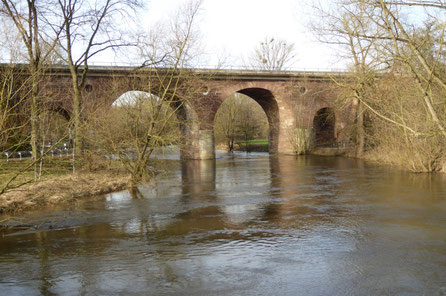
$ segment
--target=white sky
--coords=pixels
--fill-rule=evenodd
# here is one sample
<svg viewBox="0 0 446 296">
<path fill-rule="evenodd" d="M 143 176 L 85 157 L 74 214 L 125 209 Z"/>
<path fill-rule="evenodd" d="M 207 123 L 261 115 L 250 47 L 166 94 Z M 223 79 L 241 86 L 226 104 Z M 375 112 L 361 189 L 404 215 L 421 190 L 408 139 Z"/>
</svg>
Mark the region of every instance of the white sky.
<svg viewBox="0 0 446 296">
<path fill-rule="evenodd" d="M 197 23 L 202 35 L 202 42 L 204 46 L 204 56 L 200 61 L 200 66 L 216 66 L 223 58 L 225 67 L 245 67 L 249 55 L 257 45 L 267 37 L 283 39 L 290 43 L 294 43 L 296 56 L 295 62 L 290 66 L 297 70 L 333 70 L 346 67 L 337 56 L 335 47 L 318 42 L 306 25 L 311 22 L 311 9 L 305 4 L 314 1 L 320 1 L 326 6 L 333 0 L 203 0 L 203 5 Z M 161 20 L 168 21 L 182 4 L 191 0 L 146 0 L 145 12 L 140 13 L 140 20 L 139 29 L 149 31 L 151 25 Z M 126 57 L 121 57 L 111 52 L 104 52 L 94 58 L 92 62 L 98 64 L 137 62 L 137 58 L 126 52 Z M 411 10 L 410 18 L 420 21 L 425 14 L 421 11 Z M 9 53 L 3 54 L 0 47 L 0 57 L 8 57 Z M 126 22 L 122 21 L 122 26 L 127 26 Z"/>
<path fill-rule="evenodd" d="M 266 36 L 280 38 L 295 44 L 297 58 L 292 68 L 303 69 L 330 69 L 342 67 L 335 57 L 334 51 L 324 44 L 318 43 L 312 35 L 307 31 L 305 23 L 308 19 L 307 15 L 304 11 L 303 0 L 204 0 L 199 20 L 199 25 L 208 58 L 205 64 L 216 65 L 221 57 L 225 57 L 226 63 L 230 66 L 243 66 L 243 61 L 258 43 L 264 40 Z M 168 17 L 173 13 L 177 7 L 187 0 L 148 0 L 146 7 L 147 13 L 143 18 L 149 22 Z"/>
</svg>

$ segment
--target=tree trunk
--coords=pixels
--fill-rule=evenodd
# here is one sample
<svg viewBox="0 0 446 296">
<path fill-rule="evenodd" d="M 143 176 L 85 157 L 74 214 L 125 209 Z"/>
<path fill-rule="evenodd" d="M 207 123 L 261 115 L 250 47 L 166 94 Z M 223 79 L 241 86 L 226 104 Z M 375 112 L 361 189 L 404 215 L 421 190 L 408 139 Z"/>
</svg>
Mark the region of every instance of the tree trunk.
<svg viewBox="0 0 446 296">
<path fill-rule="evenodd" d="M 73 91 L 73 105 L 72 122 L 74 129 L 74 154 L 79 156 L 82 151 L 82 135 L 80 130 L 81 126 L 80 108 L 81 94 L 80 89 L 77 82 L 77 74 L 74 69 L 70 69 L 72 77 Z"/>
<path fill-rule="evenodd" d="M 38 104 L 39 96 L 39 84 L 37 72 L 37 67 L 33 64 L 31 74 L 33 76 L 32 81 L 32 90 L 31 97 L 32 95 L 31 108 L 31 133 L 30 137 L 31 137 L 30 141 L 32 152 L 32 159 L 34 163 L 34 170 L 35 180 L 37 180 L 37 162 L 36 162 L 38 155 L 38 142 L 39 120 L 39 108 Z"/>
<path fill-rule="evenodd" d="M 363 156 L 364 152 L 365 141 L 364 120 L 364 111 L 363 104 L 359 101 L 357 106 L 356 127 L 356 150 L 355 155 L 357 158 L 361 158 Z"/>
</svg>

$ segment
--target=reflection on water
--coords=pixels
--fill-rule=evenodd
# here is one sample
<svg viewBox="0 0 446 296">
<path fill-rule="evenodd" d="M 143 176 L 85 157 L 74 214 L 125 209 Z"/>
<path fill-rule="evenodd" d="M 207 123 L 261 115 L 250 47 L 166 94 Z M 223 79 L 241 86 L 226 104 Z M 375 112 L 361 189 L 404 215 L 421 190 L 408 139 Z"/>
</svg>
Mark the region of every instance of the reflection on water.
<svg viewBox="0 0 446 296">
<path fill-rule="evenodd" d="M 75 295 L 84 294 L 107 295 L 133 294 L 276 295 L 446 295 L 446 178 L 440 175 L 416 175 L 395 171 L 346 158 L 298 157 L 240 153 L 234 156 L 222 155 L 215 161 L 199 161 L 177 162 L 177 167 L 164 177 L 135 191 L 110 194 L 101 199 L 46 213 L 31 213 L 17 218 L 19 222 L 34 223 L 37 227 L 8 234 L 0 239 L 0 295 Z"/>
</svg>

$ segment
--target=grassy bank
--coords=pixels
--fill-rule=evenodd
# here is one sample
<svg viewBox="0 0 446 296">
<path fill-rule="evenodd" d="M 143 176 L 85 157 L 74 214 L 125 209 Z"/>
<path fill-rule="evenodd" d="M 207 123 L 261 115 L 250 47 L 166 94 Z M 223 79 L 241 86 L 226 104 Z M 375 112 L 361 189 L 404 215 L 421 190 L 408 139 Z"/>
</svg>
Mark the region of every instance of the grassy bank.
<svg viewBox="0 0 446 296">
<path fill-rule="evenodd" d="M 236 146 L 235 150 L 241 151 L 256 152 L 268 152 L 269 150 L 269 144 L 268 140 L 251 140 L 249 141 L 244 141 L 236 142 Z"/>
<path fill-rule="evenodd" d="M 79 161 L 76 163 L 77 169 L 73 175 L 72 162 L 69 158 L 62 159 L 50 159 L 42 163 L 42 177 L 36 182 L 34 182 L 34 171 L 32 166 L 25 170 L 28 160 L 4 162 L 0 164 L 0 184 L 3 185 L 11 179 L 18 171 L 23 171 L 12 183 L 13 187 L 17 187 L 6 192 L 0 196 L 0 214 L 5 213 L 14 213 L 29 209 L 67 202 L 72 202 L 90 196 L 107 193 L 124 189 L 128 186 L 129 180 L 128 174 L 117 166 L 111 163 L 107 166 L 93 167 L 94 161 L 88 160 Z"/>
<path fill-rule="evenodd" d="M 24 210 L 68 202 L 72 202 L 82 198 L 111 192 L 126 189 L 129 179 L 127 176 L 109 172 L 85 173 L 69 174 L 71 175 L 49 177 L 44 180 L 27 184 L 17 189 L 9 191 L 0 196 L 0 213 L 16 213 Z"/>
<path fill-rule="evenodd" d="M 7 162 L 5 161 L 0 162 L 0 184 L 2 185 L 10 181 L 11 178 L 16 177 L 10 185 L 14 187 L 21 184 L 31 182 L 34 178 L 34 165 L 30 165 L 30 159 L 23 160 L 12 160 Z M 53 159 L 46 160 L 42 163 L 41 170 L 41 174 L 42 178 L 46 178 L 48 176 L 61 176 L 73 171 L 72 166 L 72 161 L 67 158 L 55 158 Z M 40 164 L 37 164 L 38 169 L 40 170 Z"/>
</svg>

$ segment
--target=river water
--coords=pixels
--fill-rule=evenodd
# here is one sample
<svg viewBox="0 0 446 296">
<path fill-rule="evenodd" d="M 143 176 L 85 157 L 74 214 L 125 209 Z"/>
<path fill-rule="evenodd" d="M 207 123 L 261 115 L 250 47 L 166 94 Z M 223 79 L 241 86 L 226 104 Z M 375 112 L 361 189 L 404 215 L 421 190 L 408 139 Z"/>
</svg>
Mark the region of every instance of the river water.
<svg viewBox="0 0 446 296">
<path fill-rule="evenodd" d="M 446 295 L 446 177 L 441 175 L 415 175 L 347 158 L 274 156 L 259 153 L 248 154 L 240 153 L 233 156 L 223 154 L 215 161 L 201 161 L 175 162 L 168 174 L 132 193 L 126 191 L 107 195 L 69 207 L 31 213 L 13 219 L 12 223 L 33 224 L 32 228 L 9 232 L 0 238 L 0 295 L 342 295 Z"/>
</svg>

